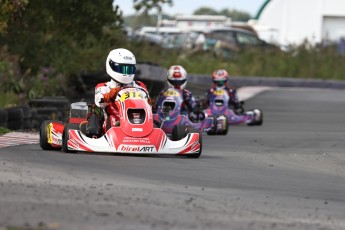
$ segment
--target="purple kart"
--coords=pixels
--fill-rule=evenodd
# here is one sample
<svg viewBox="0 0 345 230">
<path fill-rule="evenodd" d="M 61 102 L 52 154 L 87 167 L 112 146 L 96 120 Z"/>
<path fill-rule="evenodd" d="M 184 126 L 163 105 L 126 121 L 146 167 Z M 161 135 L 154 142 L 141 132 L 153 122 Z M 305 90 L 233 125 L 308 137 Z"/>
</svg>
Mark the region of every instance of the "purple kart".
<svg viewBox="0 0 345 230">
<path fill-rule="evenodd" d="M 205 117 L 204 113 L 200 108 L 200 112 L 195 120 L 192 121 L 189 117 L 187 113 L 181 112 L 181 106 L 183 102 L 182 94 L 181 90 L 175 89 L 167 89 L 157 100 L 157 112 L 153 115 L 156 125 L 161 127 L 165 133 L 170 134 L 172 133 L 175 126 L 189 126 L 201 132 L 205 132 L 208 134 L 226 134 L 228 130 L 228 126 L 224 124 L 224 125 L 217 125 L 217 119 L 212 116 Z"/>
<path fill-rule="evenodd" d="M 228 103 L 230 99 L 229 96 L 225 90 L 220 88 L 216 88 L 213 92 L 208 99 L 209 103 L 209 107 L 204 111 L 207 116 L 215 117 L 218 119 L 222 119 L 226 118 L 228 125 L 246 124 L 249 126 L 262 125 L 263 121 L 263 112 L 259 109 L 254 109 L 247 111 L 245 111 L 241 114 L 236 114 L 233 110 L 228 108 Z"/>
</svg>

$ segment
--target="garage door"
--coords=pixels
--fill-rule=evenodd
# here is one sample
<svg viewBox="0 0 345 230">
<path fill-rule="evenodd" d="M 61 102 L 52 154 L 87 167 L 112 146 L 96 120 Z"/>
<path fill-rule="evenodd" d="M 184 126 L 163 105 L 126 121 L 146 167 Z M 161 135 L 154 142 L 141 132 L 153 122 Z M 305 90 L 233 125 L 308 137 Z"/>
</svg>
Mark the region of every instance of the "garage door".
<svg viewBox="0 0 345 230">
<path fill-rule="evenodd" d="M 337 41 L 342 37 L 344 37 L 345 39 L 345 17 L 335 17 L 325 16 L 323 19 L 323 40 L 326 40 Z"/>
</svg>

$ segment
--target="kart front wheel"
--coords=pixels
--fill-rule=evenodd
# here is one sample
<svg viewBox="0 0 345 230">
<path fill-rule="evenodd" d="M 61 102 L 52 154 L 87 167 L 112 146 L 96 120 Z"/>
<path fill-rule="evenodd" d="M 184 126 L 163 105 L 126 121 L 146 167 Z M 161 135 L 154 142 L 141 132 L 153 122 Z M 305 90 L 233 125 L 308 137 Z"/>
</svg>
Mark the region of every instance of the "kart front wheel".
<svg viewBox="0 0 345 230">
<path fill-rule="evenodd" d="M 217 131 L 217 126 L 218 122 L 217 120 L 217 116 L 213 116 L 213 122 L 211 130 L 206 133 L 209 135 L 216 135 Z"/>
<path fill-rule="evenodd" d="M 52 120 L 46 120 L 42 122 L 40 128 L 39 139 L 40 147 L 44 150 L 59 150 L 62 148 L 60 147 L 56 147 L 50 146 L 52 145 L 48 143 L 48 134 L 49 136 L 48 129 L 48 124 L 49 126 L 52 122 Z"/>
<path fill-rule="evenodd" d="M 186 131 L 189 126 L 183 125 L 177 125 L 173 127 L 172 134 L 172 138 L 170 138 L 174 141 L 180 140 L 184 138 L 186 135 Z"/>
<path fill-rule="evenodd" d="M 64 129 L 62 139 L 62 150 L 66 153 L 75 153 L 77 152 L 73 150 L 69 150 L 68 147 L 67 143 L 70 138 L 69 135 L 69 130 L 73 129 L 75 130 L 79 130 L 79 125 L 77 124 L 67 124 Z"/>
<path fill-rule="evenodd" d="M 199 133 L 199 139 L 200 147 L 199 152 L 191 154 L 188 154 L 187 157 L 190 158 L 199 158 L 202 152 L 202 135 L 199 131 L 194 128 L 190 127 L 189 127 L 186 129 L 185 136 L 190 133 Z"/>
<path fill-rule="evenodd" d="M 172 131 L 172 140 L 176 141 L 179 140 L 180 140 L 185 137 L 190 133 L 199 133 L 199 139 L 200 147 L 199 152 L 191 154 L 187 154 L 186 156 L 190 158 L 199 158 L 201 154 L 202 150 L 202 137 L 201 132 L 192 127 L 184 125 L 175 125 Z"/>
</svg>

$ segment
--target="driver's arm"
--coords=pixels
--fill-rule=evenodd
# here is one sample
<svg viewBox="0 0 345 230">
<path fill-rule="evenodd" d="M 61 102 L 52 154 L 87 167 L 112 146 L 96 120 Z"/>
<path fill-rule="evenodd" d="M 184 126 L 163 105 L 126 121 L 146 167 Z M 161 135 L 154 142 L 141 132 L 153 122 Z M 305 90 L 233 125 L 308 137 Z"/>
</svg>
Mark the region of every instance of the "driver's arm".
<svg viewBox="0 0 345 230">
<path fill-rule="evenodd" d="M 116 88 L 112 88 L 110 91 L 110 92 L 103 94 L 104 101 L 107 103 L 110 103 L 113 98 L 114 100 L 116 96 L 120 90 L 120 87 L 114 87 Z"/>
<path fill-rule="evenodd" d="M 95 104 L 103 109 L 110 103 L 113 98 L 115 98 L 120 88 L 116 87 L 111 89 L 112 88 L 107 87 L 105 83 L 101 83 L 97 85 L 95 89 Z"/>
<path fill-rule="evenodd" d="M 183 99 L 185 104 L 186 104 L 188 111 L 188 112 L 192 112 L 195 106 L 195 100 L 191 92 L 187 90 L 184 90 L 183 93 Z"/>
</svg>

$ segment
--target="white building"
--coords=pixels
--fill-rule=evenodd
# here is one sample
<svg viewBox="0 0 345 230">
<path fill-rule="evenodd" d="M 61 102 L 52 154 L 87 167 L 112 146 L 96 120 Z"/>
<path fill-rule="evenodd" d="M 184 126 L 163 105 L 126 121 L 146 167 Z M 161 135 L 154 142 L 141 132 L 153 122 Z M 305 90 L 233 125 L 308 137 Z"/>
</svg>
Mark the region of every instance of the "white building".
<svg viewBox="0 0 345 230">
<path fill-rule="evenodd" d="M 256 30 L 258 33 L 260 38 L 269 42 L 274 42 L 281 45 L 300 44 L 306 39 L 313 44 L 323 41 L 338 41 L 341 37 L 345 37 L 345 0 L 267 0 L 257 14 L 256 19 L 249 22 Z"/>
<path fill-rule="evenodd" d="M 182 31 L 201 30 L 205 30 L 213 28 L 219 28 L 229 26 L 231 25 L 231 20 L 229 17 L 218 15 L 177 15 L 174 20 L 163 20 L 161 24 L 163 25 L 161 26 L 173 26 L 178 28 L 182 30 Z"/>
</svg>

